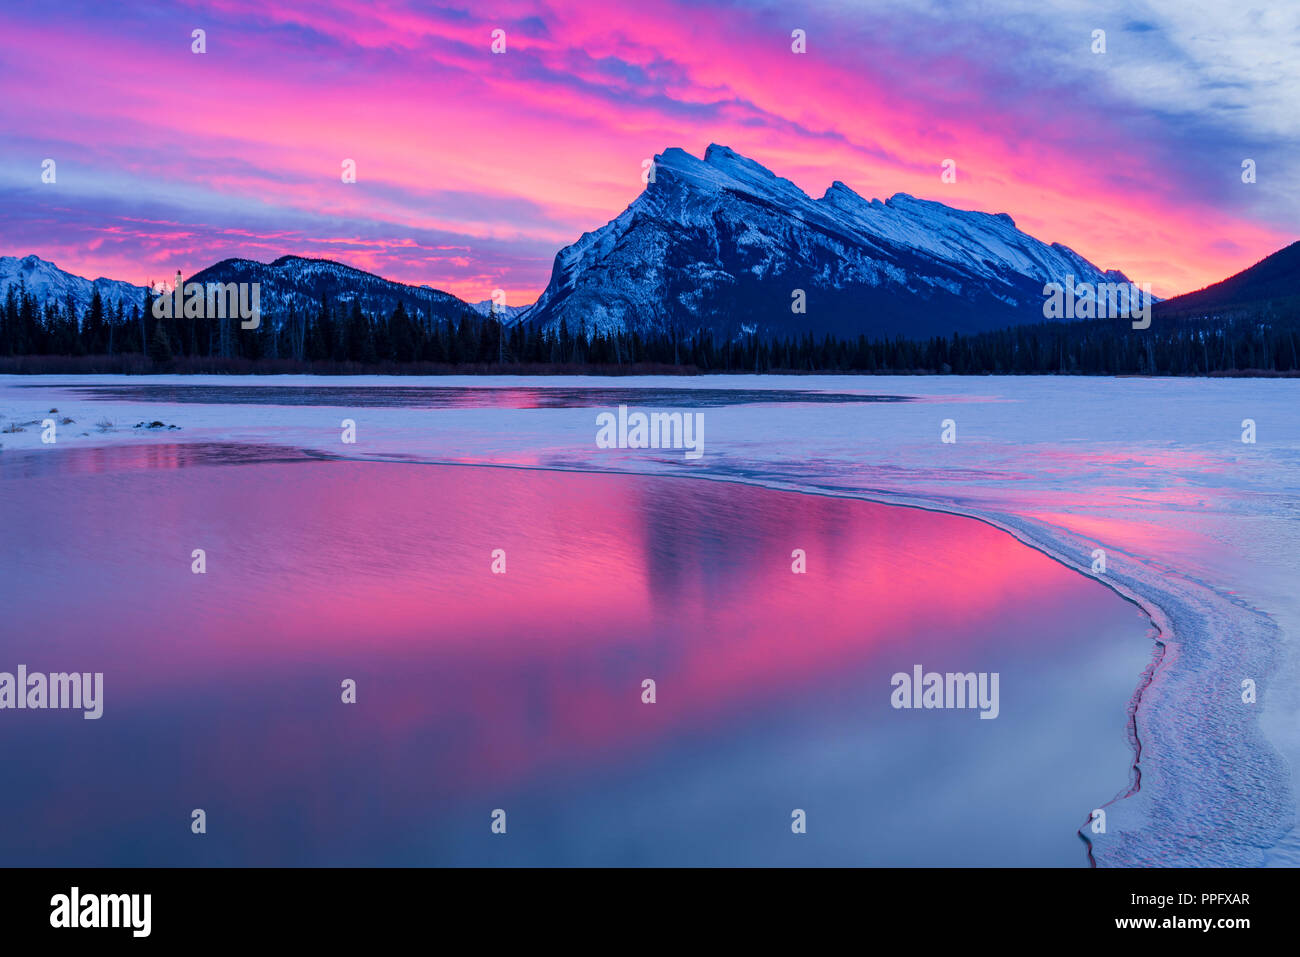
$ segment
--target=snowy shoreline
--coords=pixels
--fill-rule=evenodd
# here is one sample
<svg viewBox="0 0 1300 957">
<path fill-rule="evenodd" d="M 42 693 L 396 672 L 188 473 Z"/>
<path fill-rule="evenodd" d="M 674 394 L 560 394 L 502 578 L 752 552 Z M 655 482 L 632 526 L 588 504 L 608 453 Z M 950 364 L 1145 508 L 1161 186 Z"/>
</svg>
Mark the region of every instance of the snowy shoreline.
<svg viewBox="0 0 1300 957">
<path fill-rule="evenodd" d="M 600 450 L 594 444 L 596 406 L 563 408 L 419 408 L 135 402 L 75 391 L 90 386 L 255 387 L 273 389 L 342 384 L 311 377 L 2 377 L 0 381 L 0 425 L 73 417 L 54 446 L 42 446 L 38 425 L 0 436 L 0 463 L 6 451 L 131 444 L 230 443 L 284 446 L 345 458 L 685 476 L 928 509 L 981 520 L 1107 587 L 1145 611 L 1165 648 L 1137 707 L 1134 730 L 1141 745 L 1141 788 L 1107 805 L 1107 833 L 1086 836 L 1098 866 L 1300 864 L 1295 822 L 1300 710 L 1300 604 L 1296 595 L 1300 382 L 1271 380 L 1068 380 L 800 377 L 607 380 L 569 377 L 538 380 L 461 378 L 348 380 L 349 388 L 602 389 L 726 389 L 890 393 L 914 398 L 906 403 L 708 407 L 708 442 L 702 463 L 651 450 Z M 957 444 L 939 444 L 939 422 L 950 417 L 959 424 Z M 1255 447 L 1241 444 L 1239 422 L 1258 421 L 1261 436 Z M 345 416 L 358 422 L 358 443 L 342 445 L 338 426 Z M 1240 700 L 1244 678 L 1261 688 L 1257 705 Z M 1106 573 L 1092 573 L 1093 550 L 1106 550 Z M 134 429 L 134 422 L 156 420 L 179 429 Z M 102 432 L 92 426 L 103 418 L 124 424 Z"/>
</svg>

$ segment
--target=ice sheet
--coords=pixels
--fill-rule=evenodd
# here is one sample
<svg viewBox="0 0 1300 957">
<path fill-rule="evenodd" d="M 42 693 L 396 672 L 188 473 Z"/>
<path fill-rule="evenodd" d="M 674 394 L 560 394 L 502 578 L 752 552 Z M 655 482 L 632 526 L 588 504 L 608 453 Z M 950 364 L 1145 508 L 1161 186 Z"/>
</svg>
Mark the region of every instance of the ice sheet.
<svg viewBox="0 0 1300 957">
<path fill-rule="evenodd" d="M 686 475 L 940 509 L 988 521 L 1085 574 L 1093 574 L 1094 550 L 1105 550 L 1104 582 L 1148 611 L 1166 649 L 1147 687 L 1135 690 L 1139 788 L 1108 806 L 1106 834 L 1087 832 L 1097 864 L 1300 865 L 1294 802 L 1300 765 L 1300 599 L 1296 592 L 1299 546 L 1300 380 L 999 377 L 408 378 L 0 376 L 0 426 L 28 423 L 21 432 L 0 434 L 0 451 L 142 442 L 226 442 L 283 445 L 341 457 Z M 680 450 L 600 449 L 595 416 L 625 402 L 630 409 L 702 412 L 705 454 L 692 462 Z M 381 393 L 335 405 L 290 405 L 291 394 L 307 385 L 370 389 L 453 388 L 488 390 L 479 406 L 415 408 L 397 392 L 389 406 Z M 266 388 L 268 403 L 210 404 L 86 393 L 85 388 L 143 386 Z M 788 392 L 907 396 L 907 402 L 789 401 Z M 555 404 L 515 390 L 599 389 L 588 406 L 578 392 Z M 717 404 L 715 390 L 772 390 L 772 403 L 747 395 L 744 404 Z M 53 445 L 42 445 L 40 421 L 67 417 Z M 1258 702 L 1242 702 L 1242 681 L 1258 684 Z M 342 442 L 344 418 L 356 421 L 356 444 Z M 955 422 L 956 443 L 941 442 L 943 421 Z M 1247 418 L 1258 431 L 1254 444 L 1241 441 Z M 179 429 L 136 429 L 155 420 Z"/>
</svg>

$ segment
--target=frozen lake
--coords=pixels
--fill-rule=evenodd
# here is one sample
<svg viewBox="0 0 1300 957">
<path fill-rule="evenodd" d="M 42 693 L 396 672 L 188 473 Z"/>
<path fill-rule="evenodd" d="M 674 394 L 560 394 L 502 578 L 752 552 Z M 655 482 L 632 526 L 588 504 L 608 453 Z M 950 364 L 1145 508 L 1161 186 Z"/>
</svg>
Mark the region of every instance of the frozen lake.
<svg viewBox="0 0 1300 957">
<path fill-rule="evenodd" d="M 934 546 L 951 543 L 954 553 L 937 552 L 930 561 L 948 577 L 969 574 L 968 564 L 1017 563 L 1008 556 L 1030 555 L 1094 595 L 1098 606 L 1079 612 L 1062 599 L 1055 586 L 1044 588 L 1045 604 L 1022 595 L 1009 605 L 996 597 L 1006 586 L 1006 577 L 996 569 L 981 570 L 983 584 L 963 595 L 954 607 L 970 610 L 981 598 L 1011 623 L 1016 608 L 1035 609 L 1034 625 L 1023 619 L 982 638 L 974 620 L 961 622 L 971 647 L 1018 647 L 1006 669 L 1023 668 L 1022 679 L 1049 683 L 1047 658 L 1069 665 L 1075 694 L 1053 702 L 1019 702 L 1015 719 L 1005 705 L 998 720 L 981 722 L 966 712 L 877 712 L 880 695 L 860 690 L 881 680 L 876 665 L 895 672 L 894 659 L 856 658 L 851 637 L 833 641 L 835 670 L 845 682 L 839 692 L 824 683 L 808 699 L 825 705 L 825 711 L 804 725 L 792 718 L 816 707 L 792 704 L 793 711 L 738 704 L 739 720 L 773 721 L 798 744 L 777 745 L 771 724 L 762 734 L 739 727 L 732 738 L 718 730 L 727 722 L 692 714 L 689 725 L 719 732 L 703 748 L 687 780 L 713 781 L 698 800 L 712 799 L 721 779 L 698 772 L 705 764 L 720 774 L 730 754 L 737 776 L 752 766 L 746 747 L 770 759 L 775 747 L 795 764 L 777 764 L 794 774 L 798 762 L 820 752 L 825 760 L 800 768 L 796 775 L 814 775 L 817 767 L 835 770 L 827 795 L 869 794 L 880 778 L 848 756 L 874 740 L 880 748 L 914 756 L 911 768 L 920 786 L 935 786 L 938 761 L 923 763 L 924 746 L 974 748 L 985 726 L 1025 729 L 1022 719 L 1037 708 L 1093 705 L 1105 712 L 1096 723 L 1076 724 L 1057 714 L 1035 722 L 1045 746 L 1029 753 L 1044 755 L 1054 747 L 1071 756 L 1078 727 L 1086 727 L 1089 746 L 1102 746 L 1110 727 L 1119 729 L 1122 746 L 1127 706 L 1139 684 L 1127 654 L 1147 662 L 1155 646 L 1120 595 L 1140 605 L 1159 629 L 1167 649 L 1137 712 L 1134 729 L 1141 744 L 1141 790 L 1108 806 L 1108 832 L 1091 836 L 1098 864 L 1227 864 L 1300 863 L 1295 836 L 1294 768 L 1300 767 L 1300 670 L 1295 649 L 1300 626 L 1296 595 L 1300 444 L 1300 382 L 1285 380 L 1203 380 L 830 377 L 651 379 L 326 379 L 302 377 L 187 378 L 183 377 L 0 377 L 0 429 L 14 422 L 23 430 L 0 434 L 5 556 L 4 605 L 23 626 L 5 639 L 16 650 L 33 635 L 50 634 L 64 604 L 91 588 L 85 609 L 100 608 L 100 632 L 112 628 L 120 606 L 113 592 L 95 592 L 76 557 L 76 529 L 89 536 L 94 525 L 78 497 L 117 494 L 116 507 L 136 516 L 129 533 L 109 522 L 103 542 L 121 541 L 135 550 L 114 575 L 152 566 L 138 536 L 151 498 L 157 526 L 147 534 L 174 533 L 206 499 L 186 499 L 188 485 L 212 482 L 200 476 L 227 476 L 209 490 L 221 503 L 216 515 L 257 516 L 279 530 L 274 541 L 292 541 L 292 529 L 311 520 L 283 491 L 301 482 L 301 498 L 313 501 L 317 484 L 336 482 L 351 469 L 402 478 L 354 478 L 356 494 L 322 504 L 316 521 L 350 524 L 359 502 L 380 499 L 367 505 L 372 525 L 402 502 L 420 503 L 420 492 L 388 490 L 415 481 L 408 474 L 439 487 L 470 481 L 480 490 L 476 509 L 494 505 L 509 527 L 526 528 L 529 523 L 515 506 L 520 494 L 497 487 L 504 473 L 529 491 L 556 481 L 555 493 L 532 510 L 542 516 L 552 504 L 560 516 L 546 525 L 546 541 L 592 542 L 583 522 L 587 517 L 567 489 L 593 476 L 552 477 L 556 471 L 637 473 L 646 476 L 682 476 L 920 506 L 979 518 L 1010 534 L 994 531 L 989 525 L 949 518 Z M 703 415 L 704 454 L 693 462 L 674 449 L 598 448 L 595 416 L 623 405 L 642 410 L 679 411 Z M 655 515 L 675 515 L 679 496 L 685 525 L 671 524 L 659 541 L 678 541 L 687 527 L 708 527 L 711 510 L 759 493 L 753 489 L 669 481 L 669 488 L 685 488 L 647 514 L 644 499 L 611 512 L 628 524 L 620 534 L 635 542 Z M 705 582 L 732 597 L 723 607 L 766 608 L 773 623 L 796 626 L 766 599 L 780 603 L 777 587 L 745 594 L 754 570 L 724 546 L 696 543 L 709 556 L 716 547 L 726 556 L 700 566 Z M 774 537 L 796 536 L 801 522 L 817 523 L 812 513 L 828 507 L 824 498 L 782 495 L 775 506 L 756 502 L 713 530 L 717 541 L 740 540 L 787 514 L 796 523 Z M 850 586 L 847 574 L 821 584 L 827 590 L 818 608 L 804 608 L 806 623 L 823 621 L 841 601 L 854 611 L 850 628 L 870 628 L 868 607 L 879 600 L 879 578 Z M 1129 791 L 1123 773 L 1116 781 L 1108 758 L 1082 761 L 1090 784 L 1073 788 L 1066 801 L 1082 801 L 1069 826 L 1079 827 L 1093 805 Z M 582 792 L 604 807 L 611 793 L 646 795 L 668 772 L 665 764 L 657 777 L 641 777 L 627 768 Z M 650 559 L 597 550 L 623 577 L 653 582 L 677 561 L 699 561 L 686 554 L 645 564 Z M 1029 863 L 1013 856 L 1014 841 L 1003 834 L 994 842 L 969 834 L 947 852 L 969 854 L 959 862 L 997 863 L 981 853 L 1000 847 L 1008 863 Z M 911 517 L 884 556 L 855 558 L 865 568 L 877 568 L 910 556 L 920 563 Z M 744 862 L 763 862 L 773 850 L 744 829 L 766 820 L 767 811 L 735 810 L 735 837 L 755 854 Z M 546 827 L 563 830 L 566 803 L 554 796 L 579 792 L 545 789 L 556 785 L 543 773 L 538 789 L 519 781 L 516 795 L 551 795 Z M 814 848 L 828 862 L 851 863 L 834 856 L 835 847 L 867 847 L 846 835 L 842 821 L 838 838 L 809 829 L 805 850 Z M 27 556 L 42 554 L 42 541 L 61 542 L 57 552 L 69 566 L 60 573 L 55 566 L 29 566 Z M 457 849 L 431 831 L 428 846 L 450 860 L 469 860 L 482 851 L 470 846 Z M 904 863 L 908 851 L 877 839 L 869 863 Z M 877 650 L 913 631 L 906 616 L 887 634 L 868 642 L 869 631 L 853 632 Z M 842 517 L 855 532 L 840 544 L 849 551 L 869 547 L 863 519 Z M 631 660 L 642 665 L 667 636 L 631 641 Z M 403 468 L 399 462 L 447 465 L 499 465 L 530 469 L 522 473 L 491 469 Z M 1070 832 L 1064 845 L 1045 842 L 1043 854 L 1078 855 L 1082 843 Z M 970 548 L 970 528 L 993 536 L 1011 550 Z M 446 546 L 454 552 L 473 537 L 470 528 L 452 524 Z M 952 803 L 933 807 L 930 820 L 955 823 L 964 819 Z M 928 603 L 913 589 L 910 608 L 920 635 Z M 155 641 L 164 639 L 141 621 L 120 634 Z M 1130 676 L 1121 696 L 1104 677 L 1114 668 Z M 42 420 L 58 420 L 56 442 L 42 444 Z M 559 611 L 548 607 L 530 618 L 543 626 L 555 625 Z M 68 641 L 86 641 L 84 622 L 66 624 Z M 968 782 L 1002 780 L 988 765 L 976 777 L 957 777 Z M 693 835 L 683 841 L 681 853 L 708 853 Z M 1259 694 L 1254 702 L 1242 701 L 1242 682 L 1254 682 Z M 248 554 L 243 564 L 255 566 L 276 548 L 270 544 L 257 555 Z M 151 496 L 130 488 L 138 482 L 161 482 Z M 356 442 L 343 442 L 345 418 L 354 424 Z M 1255 442 L 1242 442 L 1246 419 L 1255 424 Z M 802 580 L 789 573 L 788 547 L 778 580 Z M 915 863 L 938 863 L 909 843 Z M 241 608 L 233 594 L 222 604 L 228 617 Z M 785 661 L 780 644 L 757 657 Z M 261 629 L 272 632 L 293 626 L 291 616 Z M 1113 628 L 1103 623 L 1112 612 L 1130 623 Z M 275 482 L 244 478 L 278 471 L 284 475 Z M 688 761 L 687 752 L 665 744 L 674 761 Z M 1048 815 L 1057 798 L 1044 795 L 1038 806 Z M 619 764 L 603 758 L 588 765 L 606 771 Z M 34 617 L 35 595 L 43 595 L 44 618 Z M 1097 549 L 1104 551 L 1105 572 L 1095 572 Z M 902 747 L 907 734 L 921 735 L 916 748 Z M 759 782 L 736 779 L 739 786 L 764 792 Z M 933 718 L 954 719 L 951 727 L 924 724 Z M 617 719 L 608 721 L 610 732 L 628 731 Z M 195 618 L 187 625 L 202 632 L 211 626 Z M 329 634 L 333 623 L 306 616 Z M 735 637 L 725 629 L 697 639 Z M 718 673 L 726 676 L 739 665 L 729 661 Z M 583 804 L 583 814 L 599 817 L 594 805 Z M 221 494 L 223 487 L 243 490 L 234 498 Z M 476 803 L 470 814 L 475 822 L 485 813 Z M 664 715 L 667 694 L 651 713 Z M 431 477 L 453 474 L 474 476 L 473 480 Z M 998 670 L 972 663 L 960 667 L 981 671 Z M 153 420 L 177 428 L 146 429 Z M 211 535 L 221 527 L 217 518 L 209 518 Z M 783 794 L 773 802 L 799 807 Z M 898 728 L 889 728 L 889 719 L 908 719 Z M 185 587 L 192 584 L 187 566 L 182 566 Z M 597 582 L 602 564 L 587 570 Z M 212 696 L 213 707 L 228 696 L 223 692 Z M 275 524 L 284 515 L 293 517 L 289 525 Z M 707 605 L 694 611 L 707 621 Z M 791 718 L 788 728 L 774 713 Z M 525 670 L 512 680 L 526 683 Z M 670 856 L 671 841 L 660 850 Z M 574 545 L 580 554 L 591 545 Z"/>
<path fill-rule="evenodd" d="M 155 447 L 44 456 L 41 474 L 0 480 L 6 553 L 6 659 L 41 671 L 103 671 L 103 718 L 48 712 L 6 712 L 0 735 L 7 766 L 0 859 L 13 864 L 430 865 L 1087 864 L 1086 847 L 1075 833 L 1089 810 L 1128 785 L 1133 757 L 1123 716 L 1150 654 L 1149 623 L 1136 607 L 989 526 L 934 512 L 686 479 L 343 461 L 256 461 L 246 449 Z M 977 709 L 893 709 L 891 675 L 924 669 L 1000 675 L 993 720 Z M 192 807 L 206 810 L 209 832 L 200 839 L 187 829 Z M 207 573 L 192 575 L 190 553 L 204 546 Z M 507 811 L 505 838 L 488 829 L 496 808 Z M 357 681 L 357 704 L 342 703 L 341 681 Z M 794 547 L 808 555 L 807 573 L 791 572 Z M 807 814 L 807 834 L 791 833 L 793 811 Z M 505 551 L 505 574 L 492 574 L 492 553 Z M 644 679 L 655 680 L 655 703 L 643 702 Z"/>
</svg>

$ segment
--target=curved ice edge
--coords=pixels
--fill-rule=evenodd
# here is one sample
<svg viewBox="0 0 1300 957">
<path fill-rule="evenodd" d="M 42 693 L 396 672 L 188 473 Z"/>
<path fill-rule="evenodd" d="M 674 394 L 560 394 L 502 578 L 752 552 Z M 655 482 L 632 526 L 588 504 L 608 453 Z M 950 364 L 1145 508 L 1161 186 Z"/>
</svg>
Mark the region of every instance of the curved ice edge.
<svg viewBox="0 0 1300 957">
<path fill-rule="evenodd" d="M 994 527 L 1054 561 L 1102 585 L 1141 610 L 1153 627 L 1153 655 L 1128 704 L 1128 733 L 1133 754 L 1128 784 L 1110 799 L 1083 812 L 1085 821 L 1077 832 L 1085 846 L 1088 866 L 1258 866 L 1295 824 L 1295 811 L 1285 762 L 1258 729 L 1258 711 L 1240 700 L 1240 678 L 1253 677 L 1259 689 L 1259 708 L 1264 706 L 1267 677 L 1275 672 L 1279 629 L 1269 616 L 1212 587 L 1106 543 L 1108 566 L 1104 578 L 1091 572 L 1092 539 L 1022 516 L 984 510 L 951 498 L 908 495 L 887 489 L 831 487 L 744 472 L 725 474 L 669 468 L 599 468 L 584 464 L 519 464 L 484 461 L 452 461 L 405 455 L 339 455 L 315 450 L 321 458 L 705 480 L 914 508 L 972 519 Z M 1106 809 L 1106 833 L 1092 835 L 1090 823 L 1095 808 Z"/>
</svg>

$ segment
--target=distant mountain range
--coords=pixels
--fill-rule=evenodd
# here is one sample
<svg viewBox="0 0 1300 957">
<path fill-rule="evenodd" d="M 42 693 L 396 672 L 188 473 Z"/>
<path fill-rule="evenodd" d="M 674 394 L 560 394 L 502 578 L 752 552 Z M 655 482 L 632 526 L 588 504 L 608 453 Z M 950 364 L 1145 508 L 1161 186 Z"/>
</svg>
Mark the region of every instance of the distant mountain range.
<svg viewBox="0 0 1300 957">
<path fill-rule="evenodd" d="M 725 147 L 713 145 L 702 160 L 675 148 L 655 157 L 652 182 L 622 214 L 558 252 L 547 288 L 533 306 L 508 306 L 498 312 L 506 325 L 522 322 L 552 333 L 564 325 L 571 334 L 635 332 L 646 338 L 705 329 L 721 342 L 754 332 L 758 337 L 815 335 L 922 338 L 983 331 L 1042 321 L 1045 283 L 1128 283 L 1123 272 L 1101 269 L 1061 244 L 1046 244 L 1018 229 L 1010 216 L 960 210 L 900 193 L 887 200 L 866 200 L 837 180 L 820 199 L 813 199 L 789 181 Z M 388 315 L 400 301 L 412 316 L 462 319 L 492 315 L 491 300 L 471 304 L 441 290 L 395 282 L 330 260 L 285 256 L 268 264 L 229 258 L 183 279 L 187 282 L 260 282 L 262 312 L 277 322 L 291 310 L 314 311 L 323 297 L 342 302 L 358 301 L 365 313 Z M 1156 315 L 1176 316 L 1295 293 L 1300 263 L 1299 242 L 1230 279 L 1156 306 Z M 71 301 L 83 312 L 97 289 L 107 304 L 143 302 L 144 287 L 109 279 L 85 280 L 35 256 L 0 258 L 0 300 L 19 283 L 41 300 Z"/>
<path fill-rule="evenodd" d="M 226 259 L 189 276 L 182 276 L 183 283 L 260 283 L 260 310 L 269 317 L 285 317 L 291 309 L 303 312 L 318 310 L 322 297 L 345 304 L 357 299 L 366 313 L 389 315 L 400 301 L 413 317 L 455 318 L 458 322 L 467 317 L 486 315 L 488 310 L 464 302 L 454 295 L 426 286 L 415 286 L 391 281 L 356 268 L 328 260 L 286 256 L 267 264 L 245 259 Z M 107 307 L 123 301 L 127 307 L 144 302 L 145 287 L 103 278 L 92 281 L 76 276 L 32 254 L 24 258 L 0 257 L 0 302 L 8 293 L 9 287 L 22 285 L 39 300 L 72 301 L 83 314 L 97 289 Z M 174 274 L 155 277 L 170 286 L 175 280 Z"/>
<path fill-rule="evenodd" d="M 494 301 L 490 299 L 470 304 L 471 308 L 480 315 L 486 317 L 496 314 L 507 326 L 511 323 L 532 308 L 532 304 L 517 306 L 496 306 L 494 311 Z"/>
</svg>

